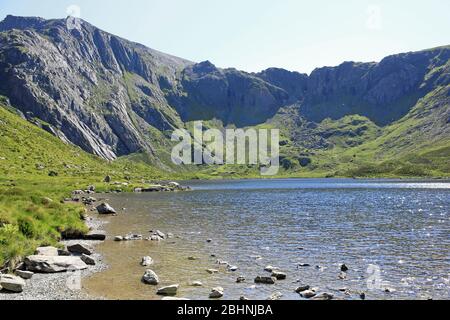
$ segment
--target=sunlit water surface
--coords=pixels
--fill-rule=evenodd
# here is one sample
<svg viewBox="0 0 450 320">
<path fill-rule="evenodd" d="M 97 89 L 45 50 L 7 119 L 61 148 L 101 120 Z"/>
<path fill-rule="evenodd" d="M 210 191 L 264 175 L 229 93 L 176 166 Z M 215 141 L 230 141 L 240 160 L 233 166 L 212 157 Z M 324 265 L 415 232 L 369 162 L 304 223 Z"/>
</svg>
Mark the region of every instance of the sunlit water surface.
<svg viewBox="0 0 450 320">
<path fill-rule="evenodd" d="M 220 286 L 225 289 L 224 299 L 238 299 L 241 295 L 253 299 L 266 299 L 275 292 L 281 292 L 284 299 L 301 299 L 294 291 L 297 286 L 306 284 L 344 299 L 359 299 L 359 292 L 364 291 L 368 299 L 449 299 L 450 249 L 450 181 L 416 181 L 323 179 L 292 180 L 263 180 L 187 182 L 195 190 L 191 192 L 106 195 L 110 204 L 116 208 L 127 208 L 116 217 L 102 217 L 109 222 L 105 228 L 110 236 L 134 233 L 149 236 L 149 231 L 159 229 L 176 237 L 160 243 L 147 241 L 115 242 L 110 239 L 97 248 L 105 257 L 110 269 L 84 280 L 83 287 L 91 294 L 112 299 L 160 299 L 155 294 L 157 288 L 140 282 L 146 268 L 140 266 L 141 257 L 149 255 L 156 261 L 151 268 L 160 276 L 161 286 L 179 283 L 180 287 L 178 297 L 193 299 L 207 299 L 212 287 Z M 252 280 L 259 275 L 270 275 L 263 270 L 266 265 L 272 265 L 287 273 L 287 280 L 279 281 L 274 285 L 255 285 Z M 215 263 L 218 258 L 240 268 L 235 272 L 230 272 Z M 340 266 L 344 262 L 350 269 L 345 280 L 339 279 Z M 205 287 L 196 288 L 188 286 L 193 281 L 201 281 Z M 219 274 L 210 275 L 205 271 L 210 268 L 219 269 Z M 242 275 L 248 280 L 238 285 L 235 279 Z M 198 261 L 189 261 L 190 256 L 198 257 Z M 380 277 L 376 276 L 376 268 L 381 268 Z M 339 292 L 346 287 L 350 295 Z M 311 267 L 297 267 L 305 262 Z M 383 292 L 386 287 L 391 288 L 391 293 Z M 372 269 L 367 272 L 369 265 L 376 265 Z"/>
</svg>

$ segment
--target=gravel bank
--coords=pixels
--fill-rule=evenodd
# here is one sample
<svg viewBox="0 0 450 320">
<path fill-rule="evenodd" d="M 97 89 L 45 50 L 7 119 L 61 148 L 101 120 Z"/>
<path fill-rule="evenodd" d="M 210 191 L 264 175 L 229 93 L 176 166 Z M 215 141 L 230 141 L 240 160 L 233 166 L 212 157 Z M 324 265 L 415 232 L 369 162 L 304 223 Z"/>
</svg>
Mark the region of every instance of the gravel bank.
<svg viewBox="0 0 450 320">
<path fill-rule="evenodd" d="M 103 260 L 103 256 L 95 252 L 92 256 L 96 261 L 96 266 L 89 266 L 88 269 L 75 273 L 70 272 L 50 274 L 34 274 L 31 280 L 26 280 L 26 285 L 22 293 L 15 294 L 4 291 L 0 291 L 0 300 L 101 300 L 101 297 L 92 297 L 83 291 L 79 284 L 82 283 L 82 279 L 98 272 L 105 270 L 107 266 Z M 95 230 L 101 230 L 104 223 L 97 218 L 93 214 L 86 223 L 91 228 Z M 76 243 L 83 243 L 95 248 L 95 245 L 102 241 L 70 240 L 72 241 L 62 241 L 62 244 L 69 245 Z"/>
</svg>

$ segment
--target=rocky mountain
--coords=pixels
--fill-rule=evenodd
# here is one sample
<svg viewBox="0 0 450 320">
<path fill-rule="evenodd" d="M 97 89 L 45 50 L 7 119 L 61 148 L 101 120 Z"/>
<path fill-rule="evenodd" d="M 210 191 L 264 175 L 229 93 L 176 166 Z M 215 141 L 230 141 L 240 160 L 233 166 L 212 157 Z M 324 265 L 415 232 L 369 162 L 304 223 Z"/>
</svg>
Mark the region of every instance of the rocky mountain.
<svg viewBox="0 0 450 320">
<path fill-rule="evenodd" d="M 167 146 L 171 131 L 193 120 L 219 120 L 224 126 L 233 125 L 243 127 L 269 123 L 282 127 L 296 153 L 314 154 L 311 150 L 328 150 L 337 147 L 352 148 L 381 137 L 394 126 L 420 115 L 420 122 L 427 119 L 421 128 L 425 138 L 433 131 L 435 139 L 448 140 L 448 96 L 450 81 L 450 46 L 390 56 L 377 63 L 346 62 L 336 67 L 317 68 L 309 75 L 273 68 L 257 73 L 249 73 L 233 69 L 220 69 L 208 61 L 196 63 L 162 53 L 107 33 L 81 20 L 77 22 L 78 28 L 71 28 L 71 18 L 55 20 L 8 16 L 0 24 L 0 95 L 8 97 L 11 102 L 27 119 L 66 141 L 79 146 L 89 152 L 109 160 L 143 151 L 154 162 L 164 162 L 159 152 Z M 412 132 L 400 131 L 403 135 L 412 136 Z"/>
</svg>

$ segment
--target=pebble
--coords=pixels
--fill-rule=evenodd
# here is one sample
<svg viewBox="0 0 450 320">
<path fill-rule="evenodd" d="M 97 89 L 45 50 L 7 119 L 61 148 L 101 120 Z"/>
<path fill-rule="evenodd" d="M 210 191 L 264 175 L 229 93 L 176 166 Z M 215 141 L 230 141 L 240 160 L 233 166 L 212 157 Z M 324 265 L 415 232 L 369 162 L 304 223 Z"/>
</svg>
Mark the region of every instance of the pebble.
<svg viewBox="0 0 450 320">
<path fill-rule="evenodd" d="M 224 289 L 221 287 L 216 287 L 212 289 L 210 294 L 209 297 L 209 298 L 213 299 L 217 299 L 223 297 L 224 293 Z"/>
</svg>

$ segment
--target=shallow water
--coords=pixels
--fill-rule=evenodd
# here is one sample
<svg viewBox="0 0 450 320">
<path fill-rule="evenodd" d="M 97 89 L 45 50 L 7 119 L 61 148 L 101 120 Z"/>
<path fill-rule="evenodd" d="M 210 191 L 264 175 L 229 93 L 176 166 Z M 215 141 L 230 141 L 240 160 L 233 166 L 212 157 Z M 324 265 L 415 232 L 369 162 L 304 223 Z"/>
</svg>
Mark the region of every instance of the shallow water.
<svg viewBox="0 0 450 320">
<path fill-rule="evenodd" d="M 141 257 L 149 255 L 156 261 L 151 268 L 160 276 L 161 286 L 177 283 L 181 284 L 178 296 L 193 299 L 207 299 L 212 287 L 220 286 L 225 289 L 224 299 L 238 299 L 243 295 L 251 299 L 267 299 L 272 293 L 281 292 L 284 299 L 301 299 L 293 290 L 300 285 L 306 284 L 344 299 L 359 299 L 358 291 L 364 291 L 368 299 L 449 299 L 450 256 L 450 181 L 416 181 L 324 179 L 262 180 L 187 182 L 195 190 L 191 192 L 106 195 L 114 208 L 128 208 L 116 217 L 101 218 L 109 222 L 106 228 L 109 235 L 125 235 L 129 233 L 148 235 L 151 229 L 174 233 L 174 238 L 158 243 L 148 241 L 120 242 L 107 241 L 97 247 L 111 268 L 86 280 L 82 284 L 89 294 L 114 299 L 158 299 L 155 287 L 142 284 L 140 280 L 146 268 L 140 266 Z M 269 264 L 287 273 L 288 278 L 273 285 L 254 285 L 253 280 L 258 275 L 270 275 L 263 270 Z M 216 264 L 217 258 L 239 267 L 238 271 L 230 272 Z M 338 279 L 342 262 L 350 268 L 345 280 Z M 191 281 L 201 281 L 205 287 L 195 288 L 188 286 Z M 220 269 L 219 274 L 209 275 L 205 269 Z M 248 280 L 237 285 L 236 278 L 242 275 Z M 340 292 L 339 288 L 347 288 L 350 296 Z M 298 267 L 298 263 L 307 263 L 312 267 Z M 191 256 L 198 257 L 198 261 L 187 260 Z M 383 292 L 386 287 L 393 289 L 391 293 Z M 212 243 L 205 242 L 210 238 Z"/>
</svg>

